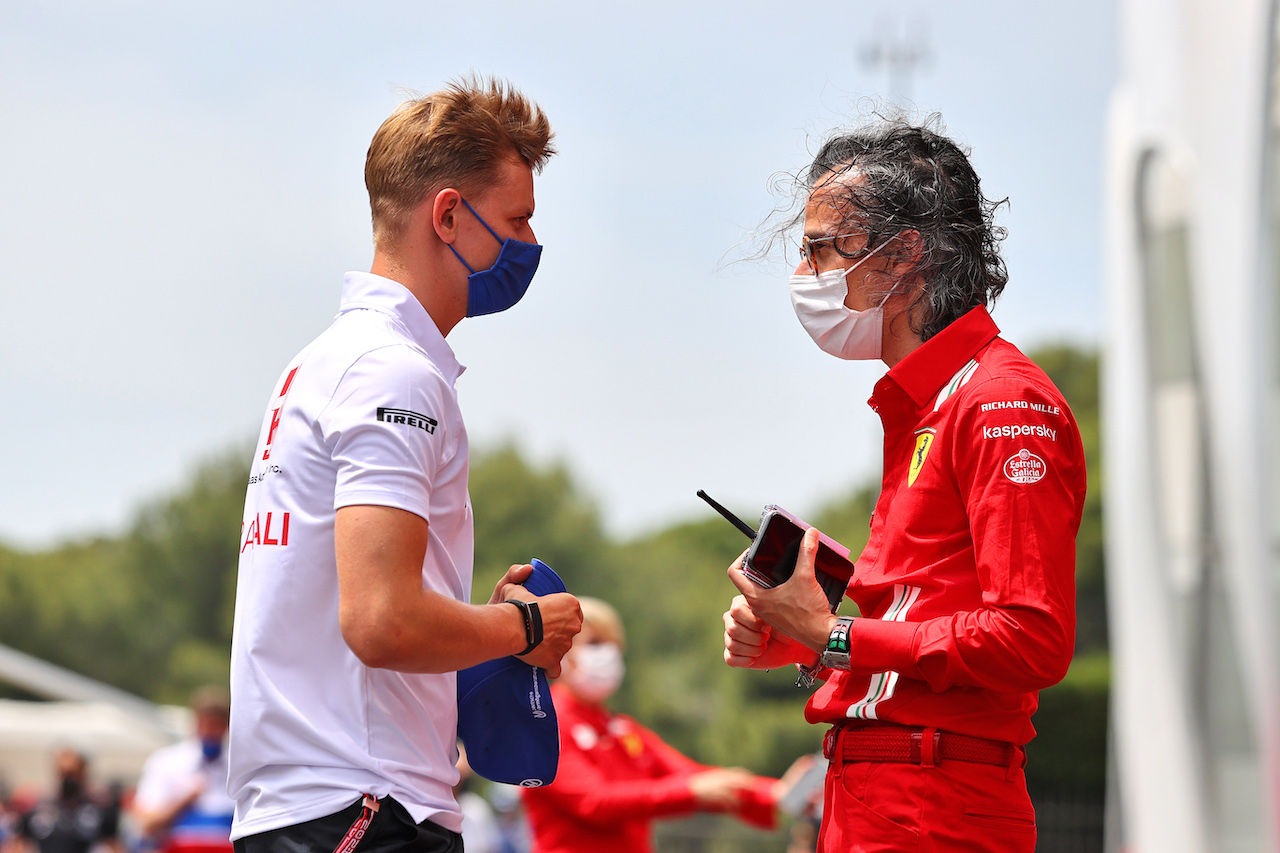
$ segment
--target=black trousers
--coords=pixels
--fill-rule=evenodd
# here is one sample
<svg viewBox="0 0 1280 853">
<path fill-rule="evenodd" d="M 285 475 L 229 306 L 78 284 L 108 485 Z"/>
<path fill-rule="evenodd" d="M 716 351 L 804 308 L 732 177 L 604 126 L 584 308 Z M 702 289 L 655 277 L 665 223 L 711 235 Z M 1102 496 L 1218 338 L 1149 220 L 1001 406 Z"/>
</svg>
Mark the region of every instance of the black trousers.
<svg viewBox="0 0 1280 853">
<path fill-rule="evenodd" d="M 389 796 L 379 801 L 379 807 L 358 843 L 350 853 L 464 853 L 462 836 L 428 821 L 416 824 L 402 805 Z M 350 806 L 335 814 L 302 823 L 241 838 L 234 842 L 235 853 L 333 853 L 361 818 L 363 810 L 363 800 L 358 800 Z"/>
</svg>

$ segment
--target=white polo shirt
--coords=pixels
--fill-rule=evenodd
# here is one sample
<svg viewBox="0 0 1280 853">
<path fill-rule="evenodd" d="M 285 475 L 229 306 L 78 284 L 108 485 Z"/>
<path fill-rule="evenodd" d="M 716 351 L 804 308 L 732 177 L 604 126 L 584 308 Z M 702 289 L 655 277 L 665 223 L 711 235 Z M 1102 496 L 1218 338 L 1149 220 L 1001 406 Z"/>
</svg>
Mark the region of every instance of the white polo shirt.
<svg viewBox="0 0 1280 853">
<path fill-rule="evenodd" d="M 396 798 L 418 822 L 427 819 L 458 832 L 462 821 L 451 789 L 456 780 L 456 674 L 412 674 L 365 667 L 340 636 L 334 534 L 335 510 L 348 505 L 383 505 L 408 510 L 429 520 L 429 538 L 422 574 L 424 587 L 466 602 L 470 596 L 474 540 L 468 485 L 468 445 L 454 385 L 463 369 L 421 303 L 399 283 L 367 273 L 351 272 L 345 278 L 340 311 L 331 326 L 289 364 L 275 386 L 252 463 L 242 528 L 231 669 L 232 704 L 228 791 L 237 802 L 232 839 L 329 815 L 350 805 L 363 793 Z"/>
</svg>

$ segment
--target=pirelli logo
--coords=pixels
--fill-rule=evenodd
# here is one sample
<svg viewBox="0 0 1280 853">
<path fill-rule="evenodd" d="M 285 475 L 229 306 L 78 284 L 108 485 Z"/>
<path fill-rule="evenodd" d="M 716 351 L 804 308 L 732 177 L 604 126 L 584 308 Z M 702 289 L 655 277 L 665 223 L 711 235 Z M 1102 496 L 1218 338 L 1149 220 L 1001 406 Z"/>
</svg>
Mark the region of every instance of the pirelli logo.
<svg viewBox="0 0 1280 853">
<path fill-rule="evenodd" d="M 377 419 L 382 422 L 407 425 L 421 429 L 431 434 L 435 432 L 438 422 L 434 419 L 413 411 L 394 408 L 377 407 Z"/>
</svg>

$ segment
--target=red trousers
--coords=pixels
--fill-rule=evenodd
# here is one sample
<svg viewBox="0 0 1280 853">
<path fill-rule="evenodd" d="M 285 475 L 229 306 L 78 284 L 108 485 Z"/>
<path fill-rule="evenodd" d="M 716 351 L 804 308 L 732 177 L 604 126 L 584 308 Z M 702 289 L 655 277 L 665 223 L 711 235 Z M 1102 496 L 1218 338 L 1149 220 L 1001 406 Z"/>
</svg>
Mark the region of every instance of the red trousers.
<svg viewBox="0 0 1280 853">
<path fill-rule="evenodd" d="M 817 847 L 818 853 L 975 853 L 1033 853 L 1036 842 L 1035 816 L 1021 767 L 1005 767 L 961 761 L 941 761 L 929 767 L 908 763 L 846 762 L 833 757 L 825 782 L 823 818 Z"/>
</svg>

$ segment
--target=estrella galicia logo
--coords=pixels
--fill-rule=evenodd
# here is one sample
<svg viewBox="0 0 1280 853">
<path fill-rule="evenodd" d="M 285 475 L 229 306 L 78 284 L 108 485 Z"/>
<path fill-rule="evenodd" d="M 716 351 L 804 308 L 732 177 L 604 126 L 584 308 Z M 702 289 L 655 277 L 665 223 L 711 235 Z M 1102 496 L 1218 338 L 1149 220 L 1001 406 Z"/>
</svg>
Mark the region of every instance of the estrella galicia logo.
<svg viewBox="0 0 1280 853">
<path fill-rule="evenodd" d="M 397 424 L 403 424 L 419 428 L 433 435 L 439 422 L 432 418 L 409 410 L 384 407 L 377 407 L 377 419 L 383 422 Z"/>
</svg>

